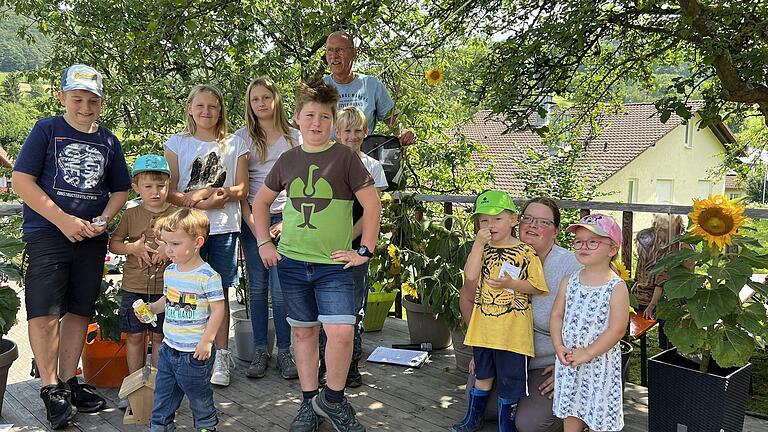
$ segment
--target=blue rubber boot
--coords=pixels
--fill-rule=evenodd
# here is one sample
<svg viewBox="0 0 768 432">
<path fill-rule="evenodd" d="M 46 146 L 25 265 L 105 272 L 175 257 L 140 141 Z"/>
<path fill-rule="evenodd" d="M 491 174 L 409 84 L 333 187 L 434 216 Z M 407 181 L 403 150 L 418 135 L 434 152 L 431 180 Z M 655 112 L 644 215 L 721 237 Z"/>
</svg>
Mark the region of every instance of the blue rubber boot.
<svg viewBox="0 0 768 432">
<path fill-rule="evenodd" d="M 465 417 L 460 423 L 453 425 L 451 432 L 474 432 L 479 430 L 482 428 L 483 418 L 487 401 L 489 397 L 490 391 L 481 390 L 474 387 L 470 390 L 467 411 Z"/>
<path fill-rule="evenodd" d="M 498 432 L 517 432 L 515 424 L 515 414 L 517 405 L 517 401 L 506 399 L 499 397 L 498 400 Z"/>
</svg>

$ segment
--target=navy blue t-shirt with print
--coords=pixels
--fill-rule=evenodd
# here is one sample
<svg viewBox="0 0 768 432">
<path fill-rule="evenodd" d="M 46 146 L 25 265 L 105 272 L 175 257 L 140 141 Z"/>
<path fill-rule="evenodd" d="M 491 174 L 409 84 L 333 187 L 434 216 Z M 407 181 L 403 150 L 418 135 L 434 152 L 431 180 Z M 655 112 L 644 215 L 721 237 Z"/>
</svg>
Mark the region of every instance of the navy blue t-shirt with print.
<svg viewBox="0 0 768 432">
<path fill-rule="evenodd" d="M 48 196 L 66 213 L 89 221 L 101 214 L 109 199 L 109 193 L 127 191 L 131 186 L 131 180 L 119 140 L 109 131 L 100 125 L 95 133 L 83 133 L 71 127 L 61 115 L 38 120 L 25 141 L 14 166 L 14 170 L 37 177 L 37 183 Z M 23 208 L 23 230 L 25 233 L 56 226 L 25 204 Z"/>
</svg>

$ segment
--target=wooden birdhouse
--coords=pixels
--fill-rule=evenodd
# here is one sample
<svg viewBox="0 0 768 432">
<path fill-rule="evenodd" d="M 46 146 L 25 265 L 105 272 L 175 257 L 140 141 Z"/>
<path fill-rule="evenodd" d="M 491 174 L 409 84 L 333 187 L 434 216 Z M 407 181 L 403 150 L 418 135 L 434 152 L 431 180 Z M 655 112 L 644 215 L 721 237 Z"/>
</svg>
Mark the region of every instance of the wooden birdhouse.
<svg viewBox="0 0 768 432">
<path fill-rule="evenodd" d="M 123 420 L 123 424 L 141 424 L 148 425 L 150 421 L 153 404 L 153 398 L 155 382 L 157 371 L 154 367 L 148 366 L 136 371 L 125 378 L 122 383 L 118 396 L 121 398 L 128 398 L 129 404 L 125 412 Z"/>
</svg>

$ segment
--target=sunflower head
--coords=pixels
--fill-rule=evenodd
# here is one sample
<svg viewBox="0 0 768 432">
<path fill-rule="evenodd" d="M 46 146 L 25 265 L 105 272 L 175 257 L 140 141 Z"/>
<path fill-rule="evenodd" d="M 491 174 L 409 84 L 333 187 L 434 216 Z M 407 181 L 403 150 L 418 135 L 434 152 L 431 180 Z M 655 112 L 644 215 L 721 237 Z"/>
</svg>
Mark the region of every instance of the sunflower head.
<svg viewBox="0 0 768 432">
<path fill-rule="evenodd" d="M 402 283 L 401 287 L 401 291 L 403 295 L 405 295 L 413 299 L 414 300 L 418 300 L 419 296 L 418 291 L 411 285 L 407 283 Z"/>
<path fill-rule="evenodd" d="M 389 244 L 387 248 L 388 254 L 393 260 L 396 259 L 397 247 L 393 244 Z"/>
<path fill-rule="evenodd" d="M 614 264 L 618 273 L 619 277 L 624 281 L 629 281 L 630 279 L 630 273 L 622 261 L 617 260 Z"/>
<path fill-rule="evenodd" d="M 441 83 L 444 79 L 444 75 L 442 69 L 437 68 L 433 68 L 425 71 L 425 76 L 427 83 L 431 85 L 435 85 Z"/>
<path fill-rule="evenodd" d="M 706 199 L 694 199 L 693 211 L 689 214 L 692 224 L 692 234 L 700 237 L 706 241 L 710 247 L 715 246 L 720 249 L 733 244 L 733 235 L 738 235 L 737 230 L 747 222 L 743 214 L 745 207 L 732 202 L 722 195 L 711 195 Z"/>
</svg>

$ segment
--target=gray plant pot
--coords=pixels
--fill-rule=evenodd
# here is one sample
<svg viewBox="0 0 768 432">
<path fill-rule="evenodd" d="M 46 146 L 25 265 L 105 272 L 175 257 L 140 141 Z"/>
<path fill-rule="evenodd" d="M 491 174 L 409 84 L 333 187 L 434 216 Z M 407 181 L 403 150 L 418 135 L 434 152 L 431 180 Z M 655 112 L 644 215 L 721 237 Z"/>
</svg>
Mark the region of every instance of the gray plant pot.
<svg viewBox="0 0 768 432">
<path fill-rule="evenodd" d="M 232 312 L 231 317 L 233 322 L 235 342 L 235 347 L 234 354 L 239 360 L 250 363 L 253 359 L 255 349 L 253 335 L 253 330 L 251 320 L 247 317 L 245 308 Z M 275 341 L 275 329 L 273 319 L 272 308 L 269 309 L 268 330 L 268 352 L 272 353 Z"/>
<path fill-rule="evenodd" d="M 2 413 L 3 400 L 7 382 L 8 372 L 11 365 L 19 356 L 17 344 L 11 340 L 5 339 L 0 339 L 0 416 Z"/>
<path fill-rule="evenodd" d="M 410 341 L 413 344 L 427 342 L 432 343 L 433 349 L 443 349 L 451 345 L 451 332 L 443 316 L 440 313 L 435 319 L 431 309 L 422 304 L 409 301 L 407 297 L 403 297 L 402 304 L 406 310 Z"/>
</svg>

